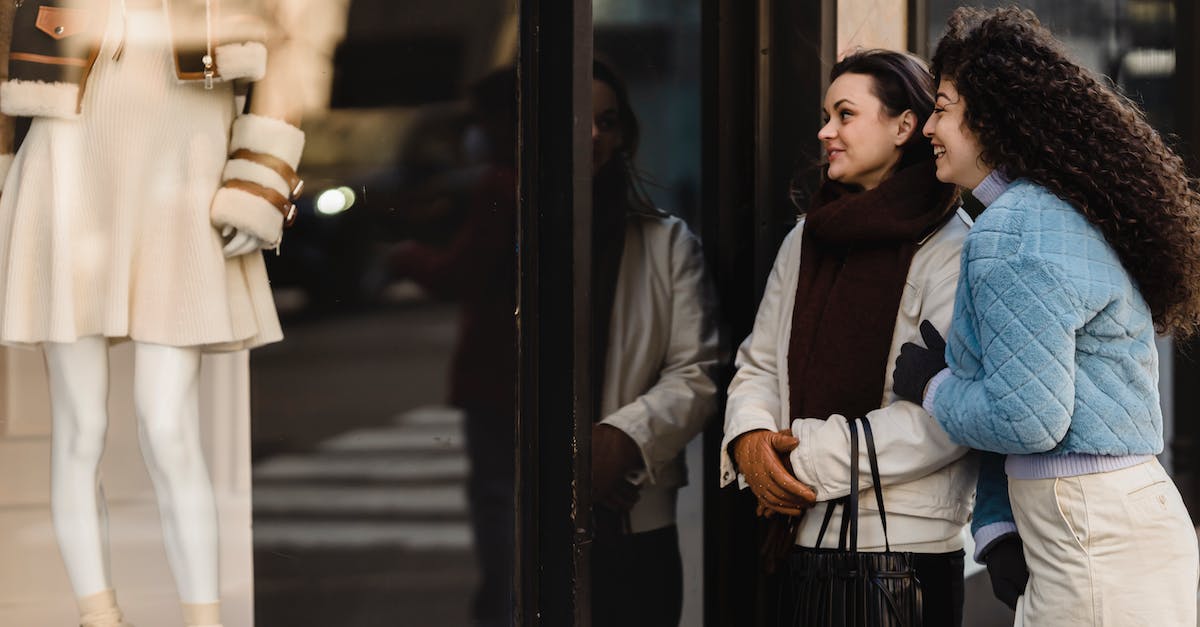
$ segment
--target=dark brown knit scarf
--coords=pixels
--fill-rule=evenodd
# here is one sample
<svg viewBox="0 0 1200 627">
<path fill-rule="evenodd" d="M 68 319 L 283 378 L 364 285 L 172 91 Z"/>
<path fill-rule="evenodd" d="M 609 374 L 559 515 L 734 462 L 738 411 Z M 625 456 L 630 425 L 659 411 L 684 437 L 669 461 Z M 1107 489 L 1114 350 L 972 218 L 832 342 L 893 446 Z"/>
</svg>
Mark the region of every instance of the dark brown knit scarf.
<svg viewBox="0 0 1200 627">
<path fill-rule="evenodd" d="M 800 273 L 795 299 L 788 356 L 790 403 L 790 419 L 826 418 L 835 413 L 853 419 L 881 406 L 884 381 L 898 309 L 912 258 L 922 240 L 946 222 L 957 203 L 957 187 L 936 180 L 933 161 L 925 161 L 900 170 L 870 191 L 857 191 L 831 180 L 820 187 L 805 221 L 800 251 Z M 798 521 L 776 517 L 766 540 L 780 543 L 776 550 L 789 551 Z M 764 547 L 768 556 L 776 552 Z"/>
<path fill-rule="evenodd" d="M 826 182 L 819 190 L 804 225 L 801 246 L 800 274 L 795 300 L 788 357 L 791 418 L 825 418 L 834 413 L 855 418 L 880 407 L 889 352 L 898 309 L 911 261 L 920 241 L 946 221 L 957 197 L 956 186 L 935 179 L 933 161 L 926 161 L 895 173 L 873 190 L 855 193 L 835 181 Z"/>
</svg>

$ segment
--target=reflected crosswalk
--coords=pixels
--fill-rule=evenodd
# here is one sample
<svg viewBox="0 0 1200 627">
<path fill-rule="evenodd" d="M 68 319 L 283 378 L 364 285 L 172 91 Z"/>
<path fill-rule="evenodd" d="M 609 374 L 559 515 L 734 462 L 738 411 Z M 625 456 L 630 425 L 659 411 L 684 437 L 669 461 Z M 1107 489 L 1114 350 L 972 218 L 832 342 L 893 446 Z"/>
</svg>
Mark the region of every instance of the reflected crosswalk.
<svg viewBox="0 0 1200 627">
<path fill-rule="evenodd" d="M 470 550 L 471 540 L 465 484 L 469 467 L 462 443 L 462 412 L 447 407 L 423 407 L 397 415 L 390 425 L 350 431 L 327 440 L 308 453 L 282 455 L 261 462 L 254 467 L 254 542 L 257 549 L 352 548 L 386 547 L 419 550 Z"/>
</svg>

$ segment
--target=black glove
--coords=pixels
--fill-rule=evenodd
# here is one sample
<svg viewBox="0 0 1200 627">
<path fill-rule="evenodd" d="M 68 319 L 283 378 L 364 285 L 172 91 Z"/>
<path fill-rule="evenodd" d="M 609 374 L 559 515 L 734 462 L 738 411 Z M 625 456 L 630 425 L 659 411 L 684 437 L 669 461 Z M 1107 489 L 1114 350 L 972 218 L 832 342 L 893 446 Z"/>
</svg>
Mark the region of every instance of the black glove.
<svg viewBox="0 0 1200 627">
<path fill-rule="evenodd" d="M 945 354 L 946 342 L 930 321 L 924 320 L 919 326 L 926 348 L 910 342 L 904 344 L 896 360 L 896 366 L 893 376 L 893 390 L 901 398 L 922 404 L 925 388 L 930 379 L 946 367 Z"/>
<path fill-rule="evenodd" d="M 1000 539 L 989 549 L 984 557 L 995 597 L 1001 601 L 1011 609 L 1015 609 L 1017 598 L 1024 593 L 1029 574 L 1023 552 L 1023 545 L 1018 535 L 1012 535 Z"/>
</svg>

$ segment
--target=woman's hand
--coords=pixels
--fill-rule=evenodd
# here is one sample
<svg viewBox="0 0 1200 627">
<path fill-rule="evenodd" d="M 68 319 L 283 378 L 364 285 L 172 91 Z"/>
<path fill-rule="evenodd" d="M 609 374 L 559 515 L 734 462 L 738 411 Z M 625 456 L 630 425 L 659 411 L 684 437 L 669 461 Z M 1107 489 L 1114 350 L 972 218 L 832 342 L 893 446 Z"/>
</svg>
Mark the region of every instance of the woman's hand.
<svg viewBox="0 0 1200 627">
<path fill-rule="evenodd" d="M 946 343 L 938 331 L 929 320 L 924 320 L 920 325 L 920 331 L 926 347 L 910 342 L 904 344 L 896 360 L 896 366 L 893 375 L 893 391 L 900 397 L 918 404 L 923 404 L 927 384 L 935 375 L 946 367 L 945 355 Z"/>
<path fill-rule="evenodd" d="M 989 549 L 984 557 L 995 597 L 1001 601 L 1011 609 L 1015 609 L 1017 598 L 1023 594 L 1029 578 L 1029 572 L 1023 552 L 1023 544 L 1018 535 L 1000 539 L 993 547 Z"/>
<path fill-rule="evenodd" d="M 774 513 L 798 516 L 815 504 L 816 496 L 813 490 L 795 478 L 785 464 L 787 454 L 797 447 L 800 442 L 788 431 L 774 432 L 767 430 L 754 430 L 739 436 L 733 443 L 734 460 L 758 500 L 758 515 L 768 517 Z"/>
<path fill-rule="evenodd" d="M 640 487 L 629 482 L 626 477 L 630 472 L 640 469 L 644 465 L 640 448 L 632 438 L 619 428 L 603 423 L 596 423 L 592 430 L 592 479 L 593 501 L 619 512 L 629 511 L 636 503 L 640 496 Z"/>
</svg>

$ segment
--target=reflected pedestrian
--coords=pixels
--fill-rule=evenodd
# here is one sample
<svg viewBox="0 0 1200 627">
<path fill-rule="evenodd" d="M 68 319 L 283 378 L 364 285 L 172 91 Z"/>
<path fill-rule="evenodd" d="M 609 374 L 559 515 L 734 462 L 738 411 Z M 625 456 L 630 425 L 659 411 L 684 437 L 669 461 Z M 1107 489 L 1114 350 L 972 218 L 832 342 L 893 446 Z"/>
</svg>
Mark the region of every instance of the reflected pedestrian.
<svg viewBox="0 0 1200 627">
<path fill-rule="evenodd" d="M 699 242 L 683 221 L 655 208 L 639 186 L 633 167 L 640 131 L 624 84 L 609 66 L 596 61 L 593 70 L 593 329 L 593 366 L 597 422 L 592 431 L 592 466 L 595 537 L 591 553 L 592 623 L 595 627 L 677 627 L 682 609 L 682 566 L 675 517 L 676 495 L 688 476 L 682 457 L 683 450 L 716 410 L 715 370 L 720 361 L 713 289 L 707 277 Z"/>
</svg>

